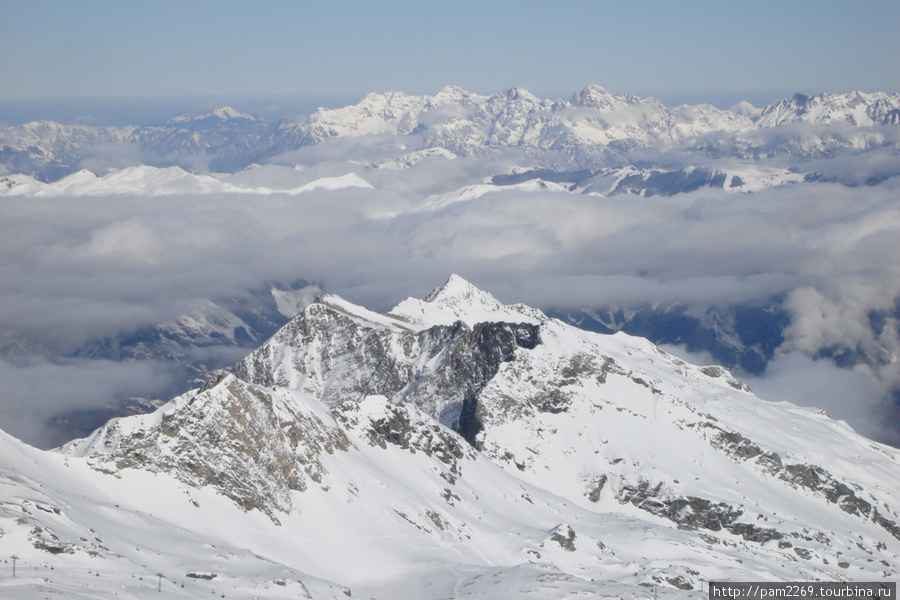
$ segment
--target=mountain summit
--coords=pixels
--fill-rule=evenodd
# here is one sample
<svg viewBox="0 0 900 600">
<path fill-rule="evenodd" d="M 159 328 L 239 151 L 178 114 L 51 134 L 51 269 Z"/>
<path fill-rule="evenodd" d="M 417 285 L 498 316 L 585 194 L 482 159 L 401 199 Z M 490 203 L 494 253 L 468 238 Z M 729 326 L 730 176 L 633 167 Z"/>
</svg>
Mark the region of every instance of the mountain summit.
<svg viewBox="0 0 900 600">
<path fill-rule="evenodd" d="M 449 325 L 457 321 L 461 321 L 472 327 L 481 322 L 497 321 L 538 323 L 544 316 L 534 309 L 520 305 L 512 306 L 503 305 L 490 294 L 478 288 L 457 275 L 451 275 L 443 285 L 435 289 L 422 300 L 410 298 L 400 303 L 390 311 L 389 315 L 423 326 L 431 326 L 437 324 Z"/>
<path fill-rule="evenodd" d="M 507 305 L 455 275 L 422 300 L 406 299 L 384 315 L 331 295 L 322 296 L 244 360 L 152 414 L 119 419 L 56 452 L 40 452 L 0 436 L 5 497 L 0 514 L 9 549 L 26 561 L 51 563 L 65 581 L 82 581 L 88 566 L 103 572 L 110 590 L 141 585 L 122 573 L 178 573 L 184 598 L 234 589 L 239 596 L 333 598 L 334 591 L 374 598 L 483 598 L 589 596 L 639 599 L 653 585 L 661 597 L 705 597 L 704 580 L 875 580 L 892 578 L 900 567 L 900 454 L 815 411 L 760 399 L 722 367 L 689 365 L 640 338 L 585 332 L 523 305 Z"/>
</svg>

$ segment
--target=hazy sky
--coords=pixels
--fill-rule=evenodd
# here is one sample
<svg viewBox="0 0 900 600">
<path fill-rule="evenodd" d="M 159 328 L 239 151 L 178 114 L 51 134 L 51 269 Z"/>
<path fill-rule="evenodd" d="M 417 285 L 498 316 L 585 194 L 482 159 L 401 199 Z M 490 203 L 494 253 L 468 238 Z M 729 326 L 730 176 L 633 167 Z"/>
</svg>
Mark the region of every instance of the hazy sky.
<svg viewBox="0 0 900 600">
<path fill-rule="evenodd" d="M 763 100 L 798 92 L 900 90 L 900 4 L 897 0 L 737 1 L 566 1 L 342 2 L 194 0 L 114 1 L 0 0 L 0 99 L 43 97 L 182 95 L 231 96 L 247 94 L 358 95 L 370 91 L 402 90 L 411 93 L 432 93 L 450 83 L 484 94 L 519 85 L 541 95 L 567 95 L 595 82 L 613 91 L 655 95 L 666 101 L 698 101 L 705 96 L 740 97 Z"/>
</svg>

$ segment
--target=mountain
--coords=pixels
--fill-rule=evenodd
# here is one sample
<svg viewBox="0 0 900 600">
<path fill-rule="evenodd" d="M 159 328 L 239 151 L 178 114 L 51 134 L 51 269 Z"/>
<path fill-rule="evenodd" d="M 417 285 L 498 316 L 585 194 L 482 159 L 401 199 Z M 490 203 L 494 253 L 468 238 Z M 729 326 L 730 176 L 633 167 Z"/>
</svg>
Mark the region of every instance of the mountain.
<svg viewBox="0 0 900 600">
<path fill-rule="evenodd" d="M 159 166 L 165 166 L 167 160 L 173 164 L 179 164 L 177 157 L 193 157 L 184 166 L 195 169 L 199 166 L 212 171 L 232 171 L 247 166 L 244 157 L 253 151 L 259 139 L 268 129 L 268 125 L 247 114 L 241 113 L 228 106 L 203 113 L 188 113 L 175 116 L 161 125 L 141 128 L 132 136 L 132 140 L 142 151 L 158 157 L 163 161 Z"/>
<path fill-rule="evenodd" d="M 804 122 L 825 125 L 836 123 L 845 123 L 856 126 L 890 125 L 895 123 L 898 110 L 896 94 L 890 95 L 883 92 L 867 93 L 856 91 L 849 93 L 823 93 L 811 97 L 798 94 L 789 99 L 779 101 L 765 108 L 756 120 L 755 128 L 761 129 L 799 122 Z"/>
<path fill-rule="evenodd" d="M 11 127 L 0 129 L 0 164 L 4 165 L 7 172 L 13 174 L 18 173 L 30 175 L 45 182 L 55 180 L 79 170 L 86 151 L 92 148 L 111 147 L 122 147 L 129 142 L 137 128 L 133 127 L 94 127 L 83 125 L 65 125 L 49 121 L 39 121 Z"/>
<path fill-rule="evenodd" d="M 7 172 L 29 174 L 47 183 L 82 169 L 85 164 L 98 164 L 108 167 L 134 166 L 143 163 L 161 167 L 180 166 L 193 170 L 199 167 L 215 170 L 233 170 L 244 167 L 243 157 L 249 153 L 268 126 L 253 117 L 226 107 L 206 113 L 178 115 L 161 124 L 148 126 L 94 127 L 83 125 L 66 125 L 45 121 L 36 122 L 0 129 L 0 164 L 5 164 Z"/>
<path fill-rule="evenodd" d="M 107 598 L 116 591 L 138 597 L 158 585 L 174 597 L 434 598 L 706 597 L 705 580 L 842 581 L 891 579 L 900 565 L 900 491 L 896 483 L 900 452 L 863 438 L 823 413 L 760 399 L 722 367 L 689 365 L 640 338 L 583 331 L 522 304 L 507 305 L 455 275 L 422 300 L 409 298 L 382 315 L 332 295 L 321 296 L 246 358 L 151 414 L 118 419 L 55 452 L 42 452 L 0 435 L 4 498 L 0 512 L 5 547 L 18 556 L 22 579 L 4 578 L 3 590 L 24 598 L 55 592 Z"/>
<path fill-rule="evenodd" d="M 900 94 L 872 93 L 825 93 L 810 97 L 797 95 L 759 110 L 745 102 L 726 110 L 707 105 L 666 107 L 660 100 L 610 92 L 594 84 L 566 99 L 544 100 L 519 87 L 488 96 L 471 93 L 451 85 L 432 96 L 395 92 L 367 94 L 358 104 L 340 108 L 320 108 L 308 116 L 287 117 L 271 125 L 227 107 L 204 113 L 178 115 L 157 126 L 97 128 L 41 122 L 0 129 L 0 162 L 9 173 L 23 173 L 47 182 L 89 166 L 93 169 L 147 164 L 158 167 L 179 166 L 191 171 L 204 170 L 234 172 L 256 163 L 287 160 L 291 152 L 340 140 L 370 140 L 385 136 L 397 139 L 399 151 L 367 162 L 392 168 L 408 162 L 406 156 L 439 149 L 453 156 L 496 158 L 512 151 L 521 153 L 523 161 L 544 169 L 621 167 L 647 161 L 647 153 L 666 153 L 681 152 L 692 154 L 681 167 L 697 167 L 711 159 L 726 157 L 757 161 L 781 156 L 795 162 L 831 157 L 842 151 L 855 153 L 897 147 L 898 139 L 891 127 L 900 124 Z M 638 166 L 665 167 L 663 163 Z"/>
<path fill-rule="evenodd" d="M 201 130 L 225 124 L 232 129 L 236 129 L 242 126 L 247 127 L 255 127 L 258 123 L 257 119 L 251 115 L 237 111 L 230 107 L 226 106 L 202 113 L 183 113 L 167 120 L 166 124 L 188 129 Z"/>
<path fill-rule="evenodd" d="M 746 164 L 729 164 L 720 168 L 698 167 L 692 166 L 676 168 L 652 168 L 631 166 L 591 170 L 561 171 L 537 168 L 495 175 L 490 182 L 495 185 L 516 185 L 526 181 L 540 180 L 548 183 L 567 184 L 566 189 L 588 194 L 595 193 L 607 196 L 629 194 L 648 197 L 656 195 L 669 196 L 681 193 L 689 193 L 702 188 L 717 188 L 727 192 L 753 193 L 769 187 L 789 185 L 819 179 L 817 174 L 801 174 L 782 167 L 770 167 Z"/>
</svg>

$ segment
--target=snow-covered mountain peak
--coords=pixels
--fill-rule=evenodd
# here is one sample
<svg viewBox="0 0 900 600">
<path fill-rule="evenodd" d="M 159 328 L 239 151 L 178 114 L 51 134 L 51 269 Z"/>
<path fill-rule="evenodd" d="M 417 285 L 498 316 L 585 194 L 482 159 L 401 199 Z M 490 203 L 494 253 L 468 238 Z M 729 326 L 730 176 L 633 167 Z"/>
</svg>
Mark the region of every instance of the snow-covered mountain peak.
<svg viewBox="0 0 900 600">
<path fill-rule="evenodd" d="M 572 106 L 595 109 L 601 111 L 610 111 L 618 109 L 628 105 L 643 104 L 660 105 L 656 108 L 664 109 L 664 106 L 655 99 L 651 98 L 642 98 L 638 96 L 627 94 L 618 94 L 610 92 L 601 86 L 594 84 L 590 84 L 581 91 L 573 95 L 569 100 L 569 104 Z"/>
<path fill-rule="evenodd" d="M 602 86 L 598 84 L 589 84 L 581 91 L 581 95 L 584 96 L 608 95 L 610 93 L 607 89 Z"/>
<path fill-rule="evenodd" d="M 512 100 L 517 99 L 525 100 L 537 104 L 541 104 L 542 100 L 523 87 L 516 86 L 500 92 L 501 97 Z"/>
<path fill-rule="evenodd" d="M 668 107 L 656 98 L 609 91 L 598 85 L 590 85 L 566 99 L 542 99 L 522 88 L 512 87 L 490 95 L 479 95 L 450 84 L 433 95 L 412 95 L 399 91 L 369 94 L 351 106 L 318 109 L 307 117 L 286 118 L 271 126 L 231 107 L 179 115 L 157 126 L 93 127 L 43 121 L 0 129 L 0 156 L 4 156 L 4 172 L 30 174 L 42 182 L 54 181 L 79 169 L 93 148 L 130 144 L 192 170 L 198 162 L 192 156 L 208 157 L 211 172 L 230 172 L 306 147 L 335 140 L 375 135 L 396 136 L 401 155 L 380 156 L 375 166 L 410 167 L 422 157 L 415 152 L 444 151 L 459 157 L 495 157 L 511 150 L 522 151 L 539 167 L 557 168 L 562 153 L 575 169 L 619 166 L 634 152 L 640 153 L 676 149 L 749 159 L 787 155 L 803 160 L 829 157 L 844 147 L 855 152 L 898 145 L 893 134 L 880 128 L 900 123 L 900 94 L 853 92 L 794 96 L 761 109 L 743 102 L 725 111 L 706 104 Z M 786 136 L 764 135 L 760 131 L 785 127 Z"/>
<path fill-rule="evenodd" d="M 200 121 L 205 121 L 213 119 L 224 121 L 231 119 L 241 119 L 251 121 L 256 121 L 254 116 L 238 111 L 229 106 L 225 106 L 201 113 L 185 113 L 177 115 L 166 122 L 172 124 L 177 124 L 192 123 Z"/>
<path fill-rule="evenodd" d="M 460 276 L 453 274 L 442 285 L 435 289 L 422 300 L 411 298 L 406 299 L 393 308 L 388 314 L 421 326 L 446 325 L 461 321 L 472 327 L 482 322 L 539 323 L 547 318 L 538 310 L 520 305 L 504 305 L 489 293 L 478 288 Z"/>
<path fill-rule="evenodd" d="M 550 102 L 539 98 L 524 88 L 520 87 L 513 87 L 508 89 L 500 91 L 489 98 L 487 104 L 492 114 L 497 115 L 515 116 L 519 117 L 542 108 L 548 108 L 551 104 Z"/>
<path fill-rule="evenodd" d="M 301 186 L 290 190 L 286 190 L 286 193 L 297 194 L 319 189 L 334 190 L 348 188 L 354 188 L 375 189 L 370 183 L 355 173 L 348 173 L 344 175 L 332 177 L 323 177 Z"/>
<path fill-rule="evenodd" d="M 437 93 L 429 98 L 429 104 L 433 106 L 437 106 L 442 104 L 457 103 L 463 102 L 467 98 L 475 95 L 460 87 L 455 85 L 448 85 L 439 90 Z"/>
<path fill-rule="evenodd" d="M 574 94 L 570 100 L 570 104 L 578 106 L 586 106 L 601 107 L 608 103 L 612 94 L 602 86 L 595 84 L 590 84 L 580 91 Z"/>
<path fill-rule="evenodd" d="M 425 297 L 424 301 L 439 304 L 445 303 L 449 300 L 463 299 L 469 301 L 476 299 L 482 304 L 499 305 L 499 303 L 492 295 L 485 291 L 479 289 L 463 278 L 456 274 L 451 274 L 449 278 L 440 286 L 436 288 Z"/>
<path fill-rule="evenodd" d="M 239 118 L 254 119 L 251 115 L 244 113 L 238 111 L 230 107 L 225 107 L 213 110 L 212 115 L 223 119 L 234 118 Z"/>
<path fill-rule="evenodd" d="M 747 101 L 743 100 L 732 106 L 729 110 L 734 113 L 751 119 L 755 119 L 759 117 L 764 110 L 755 106 Z"/>
</svg>

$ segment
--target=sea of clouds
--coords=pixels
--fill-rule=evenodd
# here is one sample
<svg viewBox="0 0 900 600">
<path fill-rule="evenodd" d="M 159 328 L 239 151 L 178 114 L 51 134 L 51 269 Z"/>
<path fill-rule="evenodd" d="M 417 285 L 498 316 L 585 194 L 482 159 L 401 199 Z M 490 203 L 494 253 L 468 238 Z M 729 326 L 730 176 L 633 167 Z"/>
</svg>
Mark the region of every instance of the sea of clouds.
<svg viewBox="0 0 900 600">
<path fill-rule="evenodd" d="M 891 396 L 900 386 L 897 322 L 900 281 L 900 180 L 891 177 L 878 185 L 852 187 L 831 183 L 799 184 L 744 195 L 709 189 L 669 197 L 605 196 L 532 185 L 496 189 L 484 184 L 499 165 L 468 159 L 427 158 L 404 170 L 369 169 L 340 157 L 338 144 L 319 150 L 307 149 L 278 160 L 304 168 L 273 164 L 222 177 L 235 185 L 292 188 L 322 177 L 356 173 L 374 186 L 311 190 L 300 194 L 248 193 L 20 197 L 0 196 L 0 329 L 5 353 L 0 361 L 0 427 L 31 442 L 42 444 L 42 423 L 67 410 L 99 408 L 122 396 L 155 397 L 172 391 L 172 367 L 154 360 L 119 362 L 92 359 L 79 350 L 89 344 L 179 317 L 199 299 L 241 298 L 268 282 L 305 280 L 380 312 L 409 296 L 422 297 L 455 272 L 504 301 L 557 309 L 680 303 L 704 308 L 781 298 L 791 317 L 784 343 L 764 374 L 746 378 L 761 397 L 823 407 L 867 435 L 900 444 L 900 430 Z M 819 355 L 838 344 L 878 358 L 869 364 L 844 369 Z M 872 326 L 874 313 L 882 315 L 878 328 Z"/>
</svg>

